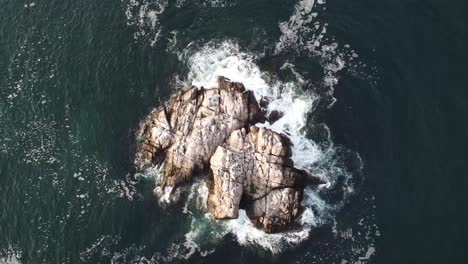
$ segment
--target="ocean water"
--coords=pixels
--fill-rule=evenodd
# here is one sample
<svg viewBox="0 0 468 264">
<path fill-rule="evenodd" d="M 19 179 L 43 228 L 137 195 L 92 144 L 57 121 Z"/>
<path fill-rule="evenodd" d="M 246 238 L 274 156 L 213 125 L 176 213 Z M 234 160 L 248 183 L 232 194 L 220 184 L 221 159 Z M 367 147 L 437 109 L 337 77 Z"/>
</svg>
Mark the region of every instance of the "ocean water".
<svg viewBox="0 0 468 264">
<path fill-rule="evenodd" d="M 466 148 L 468 144 L 466 71 L 468 67 L 468 5 L 463 2 L 424 1 L 308 0 L 285 1 L 273 0 L 142 0 L 22 1 L 2 0 L 0 17 L 0 263 L 363 263 L 466 263 L 468 259 Z M 160 173 L 159 165 L 140 173 L 134 169 L 135 130 L 140 122 L 153 108 L 163 104 L 184 85 L 215 86 L 218 74 L 241 82 L 259 98 L 266 96 L 272 99 L 268 109 L 281 111 L 285 115 L 274 123 L 257 124 L 285 134 L 292 140 L 295 165 L 327 180 L 326 186 L 306 189 L 303 204 L 305 211 L 297 220 L 297 228 L 288 232 L 268 235 L 254 228 L 242 210 L 237 220 L 213 221 L 204 213 L 207 192 L 202 175 L 191 185 L 179 188 L 173 196 L 167 196 L 167 190 L 154 189 Z"/>
</svg>

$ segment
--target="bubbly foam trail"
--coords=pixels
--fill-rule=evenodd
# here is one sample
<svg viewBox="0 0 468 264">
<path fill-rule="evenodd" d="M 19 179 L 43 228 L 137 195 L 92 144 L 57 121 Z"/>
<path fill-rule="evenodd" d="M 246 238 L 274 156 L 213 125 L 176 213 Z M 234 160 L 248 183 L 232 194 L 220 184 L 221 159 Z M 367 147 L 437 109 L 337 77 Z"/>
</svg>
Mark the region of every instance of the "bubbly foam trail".
<svg viewBox="0 0 468 264">
<path fill-rule="evenodd" d="M 21 263 L 20 258 L 22 253 L 21 250 L 19 250 L 10 245 L 9 245 L 7 249 L 3 252 L 1 251 L 2 249 L 0 248 L 0 264 L 4 264 L 2 263 L 9 264 L 19 264 Z"/>
<path fill-rule="evenodd" d="M 161 35 L 161 27 L 159 19 L 159 16 L 164 12 L 168 5 L 168 0 L 158 0 L 153 2 L 144 0 L 122 0 L 126 5 L 126 9 L 125 13 L 127 17 L 127 25 L 132 26 L 136 28 L 136 30 L 133 37 L 137 40 L 145 37 L 150 39 L 150 45 L 154 46 L 159 39 Z"/>
<path fill-rule="evenodd" d="M 352 73 L 363 71 L 358 69 L 366 65 L 354 60 L 360 56 L 351 48 L 349 44 L 341 45 L 334 40 L 334 37 L 327 34 L 327 30 L 328 24 L 320 21 L 320 14 L 317 10 L 323 11 L 325 1 L 321 0 L 300 0 L 295 4 L 294 11 L 288 21 L 280 22 L 278 26 L 282 34 L 275 47 L 275 54 L 279 54 L 286 51 L 293 51 L 302 54 L 309 54 L 319 59 L 326 77 L 323 80 L 323 85 L 329 89 L 328 96 L 332 99 L 328 107 L 332 107 L 336 100 L 333 96 L 334 88 L 338 82 L 337 73 L 344 69 L 346 64 Z M 297 78 L 297 74 L 292 68 L 293 72 Z"/>
</svg>

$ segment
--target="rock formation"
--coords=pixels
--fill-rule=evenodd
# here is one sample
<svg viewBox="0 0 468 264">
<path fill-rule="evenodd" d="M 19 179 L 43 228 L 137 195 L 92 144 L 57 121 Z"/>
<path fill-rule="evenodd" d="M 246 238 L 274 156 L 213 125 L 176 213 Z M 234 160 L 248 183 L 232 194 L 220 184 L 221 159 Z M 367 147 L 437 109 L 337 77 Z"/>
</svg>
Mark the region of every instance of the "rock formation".
<svg viewBox="0 0 468 264">
<path fill-rule="evenodd" d="M 223 78 L 219 78 L 219 88 L 211 89 L 199 89 L 194 86 L 180 92 L 172 99 L 168 107 L 163 106 L 153 111 L 148 119 L 142 125 L 139 137 L 142 141 L 138 152 L 141 165 L 149 164 L 160 154 L 164 154 L 165 158 L 164 173 L 164 185 L 175 187 L 190 180 L 194 172 L 203 170 L 209 163 L 211 157 L 219 145 L 235 130 L 261 121 L 262 113 L 251 91 L 246 91 L 242 84 L 228 82 Z"/>
<path fill-rule="evenodd" d="M 245 129 L 235 130 L 222 146 L 218 147 L 211 159 L 212 182 L 210 190 L 209 204 L 214 217 L 218 219 L 237 218 L 241 199 L 245 199 L 243 203 L 247 210 L 247 214 L 255 224 L 267 232 L 274 232 L 282 229 L 296 218 L 300 212 L 300 208 L 305 172 L 295 169 L 290 158 L 290 143 L 286 138 L 268 129 L 252 126 L 248 134 Z"/>
<path fill-rule="evenodd" d="M 176 187 L 190 181 L 195 173 L 210 170 L 208 181 L 209 191 L 208 203 L 211 214 L 217 219 L 232 219 L 238 217 L 239 208 L 245 208 L 250 219 L 260 228 L 267 232 L 277 232 L 285 229 L 300 213 L 304 181 L 304 177 L 312 177 L 304 172 L 295 168 L 291 159 L 291 144 L 287 138 L 266 128 L 259 128 L 253 125 L 264 120 L 264 114 L 251 91 L 247 91 L 241 83 L 231 82 L 220 76 L 218 81 L 219 88 L 205 89 L 192 86 L 181 91 L 174 96 L 168 106 L 163 106 L 152 111 L 148 118 L 142 123 L 138 132 L 137 166 L 141 169 L 155 162 L 160 157 L 165 159 L 161 187 Z M 321 181 L 314 178 L 317 185 Z"/>
</svg>

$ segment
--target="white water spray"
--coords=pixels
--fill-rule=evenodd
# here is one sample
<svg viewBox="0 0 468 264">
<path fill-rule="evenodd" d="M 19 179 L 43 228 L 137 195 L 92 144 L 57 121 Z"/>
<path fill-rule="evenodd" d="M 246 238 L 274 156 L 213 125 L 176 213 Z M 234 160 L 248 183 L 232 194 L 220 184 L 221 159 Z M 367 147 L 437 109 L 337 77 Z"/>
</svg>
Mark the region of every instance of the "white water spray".
<svg viewBox="0 0 468 264">
<path fill-rule="evenodd" d="M 306 92 L 301 89 L 301 77 L 294 82 L 285 83 L 273 78 L 267 73 L 262 71 L 255 63 L 256 56 L 242 51 L 236 43 L 228 41 L 218 43 L 209 43 L 199 49 L 187 58 L 190 70 L 188 74 L 187 81 L 197 86 L 207 88 L 217 87 L 218 76 L 224 76 L 233 81 L 242 82 L 247 90 L 253 91 L 257 100 L 266 97 L 271 101 L 267 107 L 268 112 L 277 111 L 283 113 L 282 117 L 273 123 L 260 123 L 255 125 L 269 128 L 279 133 L 287 135 L 293 144 L 292 151 L 292 158 L 296 167 L 310 171 L 319 163 L 326 163 L 330 155 L 326 152 L 333 151 L 331 147 L 324 149 L 304 135 L 308 115 L 312 113 L 321 96 L 310 92 Z M 244 210 L 240 210 L 238 219 L 218 221 L 224 228 L 223 234 L 230 233 L 236 238 L 239 244 L 246 245 L 255 245 L 277 254 L 289 246 L 298 244 L 308 238 L 312 227 L 325 223 L 327 218 L 335 208 L 334 205 L 329 205 L 321 198 L 320 189 L 327 188 L 333 185 L 334 176 L 324 171 L 324 175 L 319 175 L 331 183 L 316 189 L 306 188 L 303 201 L 304 212 L 296 221 L 303 227 L 297 230 L 275 234 L 268 234 L 254 227 Z M 195 193 L 192 189 L 189 196 L 192 200 Z M 200 230 L 191 230 L 192 234 L 200 233 Z"/>
</svg>

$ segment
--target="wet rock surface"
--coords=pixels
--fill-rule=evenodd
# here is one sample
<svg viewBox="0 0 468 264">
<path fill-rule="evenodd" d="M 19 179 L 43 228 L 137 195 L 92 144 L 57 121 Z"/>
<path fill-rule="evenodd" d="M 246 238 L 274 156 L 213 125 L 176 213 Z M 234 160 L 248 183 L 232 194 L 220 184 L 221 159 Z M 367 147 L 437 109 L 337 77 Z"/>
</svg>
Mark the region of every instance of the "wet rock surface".
<svg viewBox="0 0 468 264">
<path fill-rule="evenodd" d="M 291 158 L 291 143 L 286 137 L 266 128 L 259 128 L 254 125 L 265 120 L 265 116 L 251 91 L 247 91 L 241 83 L 231 82 L 220 76 L 218 88 L 206 89 L 191 86 L 181 91 L 172 98 L 167 106 L 163 106 L 152 111 L 146 120 L 142 122 L 137 133 L 138 142 L 136 163 L 140 170 L 164 158 L 164 162 L 162 180 L 159 187 L 176 187 L 182 184 L 189 183 L 197 172 L 208 172 L 207 184 L 209 188 L 208 207 L 213 217 L 217 219 L 233 219 L 238 217 L 240 207 L 246 209 L 248 216 L 256 226 L 269 233 L 283 231 L 294 221 L 301 212 L 301 201 L 304 187 L 305 177 L 312 177 L 303 171 L 294 168 Z M 320 183 L 319 179 L 312 182 Z"/>
</svg>

